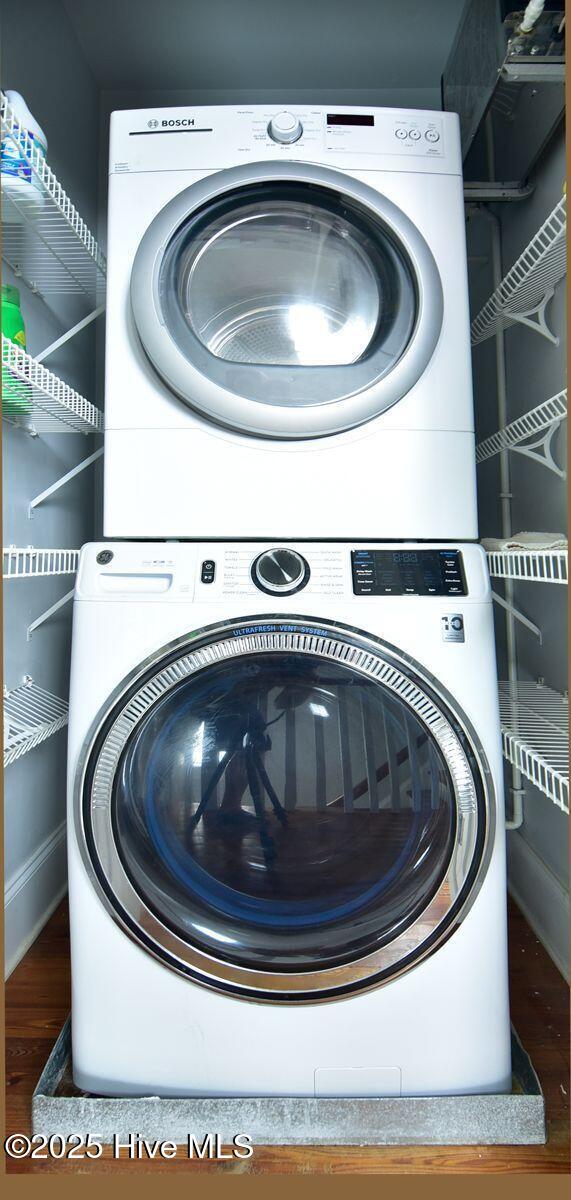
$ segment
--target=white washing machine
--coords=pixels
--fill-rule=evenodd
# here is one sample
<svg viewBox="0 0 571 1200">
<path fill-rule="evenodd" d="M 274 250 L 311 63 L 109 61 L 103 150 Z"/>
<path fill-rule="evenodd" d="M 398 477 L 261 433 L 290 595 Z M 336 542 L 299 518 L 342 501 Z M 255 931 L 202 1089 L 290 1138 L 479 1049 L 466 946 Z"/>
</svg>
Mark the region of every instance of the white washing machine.
<svg viewBox="0 0 571 1200">
<path fill-rule="evenodd" d="M 355 108 L 334 111 L 306 106 L 287 114 L 264 106 L 123 110 L 111 116 L 105 426 L 105 536 L 120 538 L 257 537 L 474 539 L 477 535 L 473 418 L 463 195 L 458 119 L 452 113 Z"/>
<path fill-rule="evenodd" d="M 219 544 L 130 543 L 88 545 L 82 553 L 75 597 L 69 751 L 69 849 L 73 984 L 73 1059 L 76 1084 L 90 1092 L 116 1094 L 350 1096 L 498 1092 L 510 1089 L 502 774 L 490 590 L 484 554 L 476 545 Z"/>
</svg>

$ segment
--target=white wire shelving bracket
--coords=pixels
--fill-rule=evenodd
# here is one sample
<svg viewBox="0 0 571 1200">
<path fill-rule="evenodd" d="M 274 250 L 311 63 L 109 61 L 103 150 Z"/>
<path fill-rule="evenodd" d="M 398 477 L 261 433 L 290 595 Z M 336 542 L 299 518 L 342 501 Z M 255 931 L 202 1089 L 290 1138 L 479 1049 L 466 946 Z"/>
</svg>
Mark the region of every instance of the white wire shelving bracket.
<svg viewBox="0 0 571 1200">
<path fill-rule="evenodd" d="M 75 549 L 37 549 L 33 547 L 20 548 L 13 546 L 3 547 L 3 579 L 6 580 L 74 574 L 77 570 L 80 551 Z"/>
<path fill-rule="evenodd" d="M 103 416 L 101 411 L 16 344 L 2 335 L 2 416 L 8 423 L 22 427 L 31 433 L 50 432 L 61 432 L 91 434 L 103 431 Z"/>
<path fill-rule="evenodd" d="M 493 578 L 564 584 L 568 584 L 568 553 L 567 549 L 553 550 L 534 550 L 514 549 L 516 550 L 487 551 L 489 574 Z"/>
<path fill-rule="evenodd" d="M 99 449 L 84 459 L 78 464 L 33 498 L 28 505 L 28 518 L 32 518 L 37 507 L 43 503 L 72 479 L 103 456 L 104 448 L 100 447 Z"/>
<path fill-rule="evenodd" d="M 0 95 L 0 107 L 3 139 L 8 138 L 16 144 L 19 153 L 29 165 L 34 186 L 19 194 L 3 184 L 3 241 L 2 254 L 13 270 L 33 290 L 43 296 L 55 293 L 82 296 L 94 307 L 106 269 L 105 258 L 95 239 L 26 130 L 21 127 L 3 91 Z"/>
<path fill-rule="evenodd" d="M 11 546 L 3 549 L 3 579 L 7 581 L 18 579 L 68 575 L 76 573 L 79 561 L 79 550 L 46 549 L 37 549 L 33 547 L 21 548 Z M 33 633 L 63 607 L 73 600 L 74 592 L 73 588 L 53 603 L 36 618 L 27 628 L 27 641 L 31 640 Z"/>
<path fill-rule="evenodd" d="M 41 613 L 27 628 L 27 640 L 30 641 L 34 632 L 57 612 L 63 607 L 72 601 L 74 596 L 74 589 L 72 589 Z"/>
<path fill-rule="evenodd" d="M 506 611 L 516 620 L 531 632 L 532 632 L 542 646 L 543 643 L 543 636 L 542 631 L 539 626 L 528 617 L 517 607 L 511 602 L 492 590 L 491 594 L 493 601 L 500 605 Z"/>
<path fill-rule="evenodd" d="M 560 340 L 549 329 L 546 318 L 546 309 L 554 293 L 556 285 L 566 273 L 566 198 L 563 197 L 475 318 L 471 326 L 471 340 L 473 346 L 515 323 L 520 323 L 534 330 L 555 344 Z"/>
<path fill-rule="evenodd" d="M 568 698 L 545 686 L 527 682 L 499 682 L 499 696 L 503 751 L 505 758 L 558 807 L 565 813 L 569 813 L 568 742 Z"/>
<path fill-rule="evenodd" d="M 476 446 L 476 462 L 480 463 L 505 450 L 516 452 L 540 463 L 561 478 L 566 478 L 566 471 L 555 462 L 551 447 L 552 438 L 567 415 L 567 388 L 515 420 Z"/>
<path fill-rule="evenodd" d="M 105 305 L 101 305 L 72 327 L 50 344 L 39 354 L 35 356 L 36 362 L 42 362 L 90 324 L 98 317 L 105 312 Z"/>
<path fill-rule="evenodd" d="M 65 701 L 38 686 L 31 677 L 26 676 L 22 684 L 12 690 L 4 688 L 4 767 L 8 766 L 64 727 L 68 721 L 68 706 Z"/>
</svg>

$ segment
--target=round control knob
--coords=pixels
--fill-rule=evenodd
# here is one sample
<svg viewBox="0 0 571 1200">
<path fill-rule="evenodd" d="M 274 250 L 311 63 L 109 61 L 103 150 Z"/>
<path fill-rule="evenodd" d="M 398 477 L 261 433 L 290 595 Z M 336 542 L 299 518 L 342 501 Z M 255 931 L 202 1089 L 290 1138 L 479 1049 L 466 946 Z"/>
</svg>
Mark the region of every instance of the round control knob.
<svg viewBox="0 0 571 1200">
<path fill-rule="evenodd" d="M 301 136 L 303 131 L 303 127 L 299 119 L 293 114 L 287 111 L 283 111 L 274 116 L 270 121 L 268 127 L 268 134 L 273 141 L 283 144 L 291 144 L 298 140 Z"/>
<path fill-rule="evenodd" d="M 265 551 L 256 558 L 252 566 L 252 578 L 257 587 L 264 592 L 274 595 L 282 595 L 291 594 L 303 588 L 309 579 L 310 571 L 308 563 L 301 555 L 294 551 L 284 547 L 279 547 L 269 551 Z"/>
</svg>

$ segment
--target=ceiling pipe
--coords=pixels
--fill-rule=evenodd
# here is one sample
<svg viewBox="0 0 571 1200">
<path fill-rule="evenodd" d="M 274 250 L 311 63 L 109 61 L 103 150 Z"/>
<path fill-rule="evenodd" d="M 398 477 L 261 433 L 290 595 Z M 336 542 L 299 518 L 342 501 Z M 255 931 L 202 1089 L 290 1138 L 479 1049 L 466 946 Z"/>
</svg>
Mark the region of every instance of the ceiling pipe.
<svg viewBox="0 0 571 1200">
<path fill-rule="evenodd" d="M 530 0 L 526 7 L 522 20 L 517 30 L 518 34 L 528 34 L 532 32 L 534 26 L 544 10 L 545 4 L 545 0 Z"/>
</svg>

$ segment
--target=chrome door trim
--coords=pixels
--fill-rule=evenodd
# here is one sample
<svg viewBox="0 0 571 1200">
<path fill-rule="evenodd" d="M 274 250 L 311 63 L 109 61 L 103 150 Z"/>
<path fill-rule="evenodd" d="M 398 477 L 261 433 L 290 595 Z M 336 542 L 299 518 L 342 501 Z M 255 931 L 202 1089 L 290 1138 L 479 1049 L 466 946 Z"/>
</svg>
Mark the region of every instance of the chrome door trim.
<svg viewBox="0 0 571 1200">
<path fill-rule="evenodd" d="M 74 808 L 75 831 L 83 863 L 104 906 L 124 932 L 166 966 L 204 986 L 261 1003 L 312 1003 L 335 999 L 378 986 L 408 970 L 430 954 L 450 936 L 468 913 L 482 884 L 491 856 L 495 826 L 496 793 L 486 756 L 472 725 L 445 688 L 422 665 L 390 644 L 343 623 L 320 622 L 310 617 L 270 615 L 216 623 L 176 639 L 150 656 L 120 683 L 98 714 L 84 742 L 75 775 Z M 260 652 L 291 652 L 312 654 L 341 662 L 393 691 L 414 713 L 440 747 L 450 771 L 456 800 L 457 838 L 443 881 L 421 914 L 409 929 L 377 950 L 349 964 L 319 970 L 281 973 L 257 971 L 231 964 L 188 944 L 156 917 L 136 891 L 126 873 L 116 847 L 111 816 L 112 787 L 117 764 L 133 730 L 157 700 L 190 675 L 225 659 Z M 479 773 L 480 801 L 468 758 L 448 713 L 467 743 Z M 86 787 L 89 783 L 89 830 L 85 827 Z M 483 804 L 485 826 L 481 840 L 478 809 Z M 99 742 L 94 769 L 90 760 Z"/>
<path fill-rule="evenodd" d="M 439 271 L 429 246 L 412 221 L 392 202 L 375 189 L 336 169 L 290 161 L 273 163 L 257 162 L 212 173 L 175 196 L 155 217 L 141 240 L 132 268 L 130 294 L 135 325 L 146 354 L 168 387 L 193 409 L 218 424 L 248 434 L 271 438 L 299 439 L 329 435 L 351 429 L 383 413 L 408 393 L 421 377 L 434 353 L 441 331 L 443 315 L 443 295 Z M 209 203 L 238 188 L 263 182 L 293 182 L 317 185 L 355 201 L 384 225 L 403 251 L 414 276 L 417 292 L 417 317 L 408 346 L 394 367 L 382 378 L 373 379 L 360 389 L 319 399 L 319 379 L 340 379 L 331 373 L 348 368 L 324 367 L 295 368 L 312 372 L 316 403 L 297 405 L 253 399 L 254 390 L 251 386 L 244 395 L 232 391 L 233 362 L 226 363 L 226 384 L 217 383 L 188 360 L 171 337 L 163 318 L 158 283 L 162 259 L 171 238 L 189 216 Z M 273 396 L 276 382 L 291 377 L 291 368 L 251 365 L 251 380 L 259 380 L 262 393 L 265 381 L 273 383 L 265 389 Z M 223 360 L 215 359 L 197 339 L 197 355 L 210 357 L 221 367 Z"/>
</svg>

